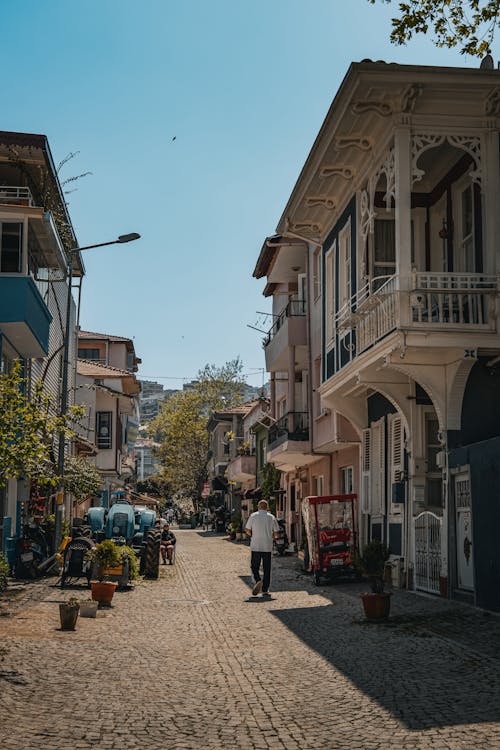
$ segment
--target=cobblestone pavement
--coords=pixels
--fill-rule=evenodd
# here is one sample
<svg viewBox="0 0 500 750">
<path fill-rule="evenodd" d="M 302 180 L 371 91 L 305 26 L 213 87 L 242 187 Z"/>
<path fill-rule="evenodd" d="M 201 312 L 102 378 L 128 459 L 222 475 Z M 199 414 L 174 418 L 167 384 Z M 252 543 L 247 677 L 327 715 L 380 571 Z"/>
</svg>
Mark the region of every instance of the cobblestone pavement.
<svg viewBox="0 0 500 750">
<path fill-rule="evenodd" d="M 44 601 L 31 603 L 0 620 L 0 746 L 3 750 L 98 748 L 113 750 L 217 750 L 235 748 L 258 750 L 413 749 L 500 749 L 500 619 L 451 602 L 398 592 L 393 595 L 393 619 L 384 625 L 364 625 L 358 593 L 364 587 L 352 584 L 315 588 L 309 578 L 301 573 L 295 557 L 274 560 L 273 600 L 249 602 L 249 551 L 246 545 L 231 543 L 219 536 L 195 531 L 179 531 L 176 565 L 162 567 L 160 581 L 142 582 L 132 592 L 115 593 L 114 608 L 99 612 L 96 620 L 79 618 L 76 633 L 58 631 L 58 602 L 76 592 L 51 589 Z"/>
</svg>

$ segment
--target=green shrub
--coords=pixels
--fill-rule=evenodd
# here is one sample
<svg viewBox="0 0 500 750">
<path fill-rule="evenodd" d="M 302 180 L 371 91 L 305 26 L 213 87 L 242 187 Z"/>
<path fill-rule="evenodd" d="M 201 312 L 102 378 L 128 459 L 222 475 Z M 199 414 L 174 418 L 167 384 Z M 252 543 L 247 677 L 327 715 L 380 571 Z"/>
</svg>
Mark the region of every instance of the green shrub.
<svg viewBox="0 0 500 750">
<path fill-rule="evenodd" d="M 384 544 L 377 540 L 373 540 L 364 547 L 361 555 L 355 561 L 355 566 L 358 571 L 367 578 L 374 593 L 382 593 L 384 590 L 384 572 L 385 564 L 390 555 L 390 549 Z"/>
<path fill-rule="evenodd" d="M 104 540 L 93 547 L 87 554 L 87 558 L 92 560 L 98 567 L 97 575 L 100 581 L 105 580 L 106 575 L 104 571 L 107 569 L 117 567 L 122 564 L 122 556 L 121 552 L 122 548 L 116 544 L 111 540 Z"/>
<path fill-rule="evenodd" d="M 140 577 L 139 562 L 136 554 L 134 550 L 129 546 L 124 546 L 120 547 L 121 555 L 122 559 L 124 558 L 128 559 L 129 563 L 129 580 L 136 580 Z"/>
</svg>

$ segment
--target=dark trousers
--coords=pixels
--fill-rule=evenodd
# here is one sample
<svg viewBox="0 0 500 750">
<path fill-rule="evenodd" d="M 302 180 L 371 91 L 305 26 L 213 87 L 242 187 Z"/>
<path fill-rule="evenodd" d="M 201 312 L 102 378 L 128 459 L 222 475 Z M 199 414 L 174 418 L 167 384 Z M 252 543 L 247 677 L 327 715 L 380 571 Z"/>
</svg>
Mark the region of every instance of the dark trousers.
<svg viewBox="0 0 500 750">
<path fill-rule="evenodd" d="M 271 552 L 251 551 L 251 569 L 255 582 L 261 581 L 260 572 L 260 565 L 262 560 L 263 570 L 263 592 L 267 592 L 269 589 L 271 574 Z"/>
</svg>

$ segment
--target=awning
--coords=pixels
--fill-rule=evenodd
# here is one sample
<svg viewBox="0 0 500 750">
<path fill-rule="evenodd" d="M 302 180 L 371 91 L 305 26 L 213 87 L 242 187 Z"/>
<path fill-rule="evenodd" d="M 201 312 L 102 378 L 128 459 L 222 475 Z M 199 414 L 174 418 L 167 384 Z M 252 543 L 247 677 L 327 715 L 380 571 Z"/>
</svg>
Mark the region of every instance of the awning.
<svg viewBox="0 0 500 750">
<path fill-rule="evenodd" d="M 257 487 L 253 489 L 248 489 L 243 492 L 242 494 L 242 498 L 247 499 L 261 499 L 262 495 L 262 491 L 260 487 Z"/>
</svg>

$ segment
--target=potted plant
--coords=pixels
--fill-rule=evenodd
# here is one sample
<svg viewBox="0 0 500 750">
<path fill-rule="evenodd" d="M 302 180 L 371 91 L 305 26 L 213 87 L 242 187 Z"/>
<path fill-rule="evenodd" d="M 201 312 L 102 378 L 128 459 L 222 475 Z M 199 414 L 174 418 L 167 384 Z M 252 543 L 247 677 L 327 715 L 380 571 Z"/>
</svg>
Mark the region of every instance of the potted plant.
<svg viewBox="0 0 500 750">
<path fill-rule="evenodd" d="M 59 609 L 61 630 L 65 630 L 74 631 L 80 608 L 80 605 L 78 599 L 71 597 L 68 601 L 59 604 Z"/>
<path fill-rule="evenodd" d="M 86 618 L 96 618 L 98 605 L 98 601 L 90 599 L 86 600 L 80 600 L 80 616 Z"/>
<path fill-rule="evenodd" d="M 99 604 L 110 605 L 116 588 L 118 584 L 117 581 L 108 581 L 109 571 L 117 568 L 122 565 L 122 557 L 120 547 L 111 540 L 105 540 L 95 545 L 89 552 L 88 557 L 93 562 L 97 580 L 91 580 L 92 599 L 99 602 Z"/>
<path fill-rule="evenodd" d="M 240 511 L 237 511 L 232 514 L 230 521 L 230 530 L 231 528 L 230 535 L 231 539 L 236 539 L 240 540 L 242 532 L 242 517 Z"/>
<path fill-rule="evenodd" d="M 238 454 L 242 456 L 245 455 L 250 455 L 251 447 L 250 442 L 245 440 L 237 450 Z"/>
<path fill-rule="evenodd" d="M 368 579 L 372 591 L 360 594 L 362 600 L 366 618 L 371 621 L 377 621 L 387 619 L 390 611 L 390 593 L 384 591 L 384 575 L 385 565 L 390 555 L 390 550 L 385 544 L 377 540 L 373 540 L 364 547 L 362 554 L 356 560 L 355 566 L 359 573 Z"/>
</svg>

